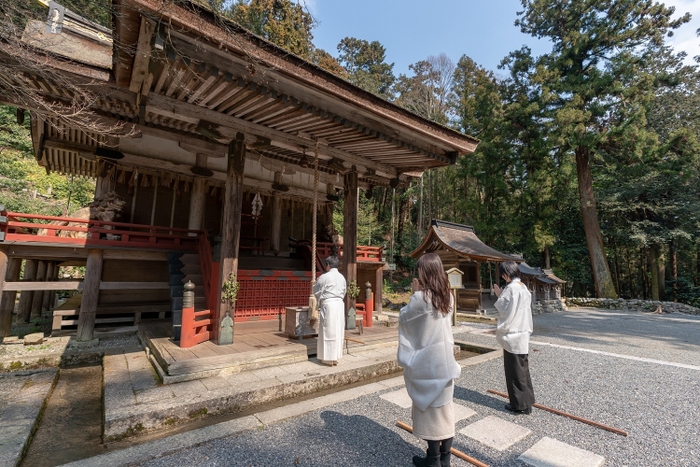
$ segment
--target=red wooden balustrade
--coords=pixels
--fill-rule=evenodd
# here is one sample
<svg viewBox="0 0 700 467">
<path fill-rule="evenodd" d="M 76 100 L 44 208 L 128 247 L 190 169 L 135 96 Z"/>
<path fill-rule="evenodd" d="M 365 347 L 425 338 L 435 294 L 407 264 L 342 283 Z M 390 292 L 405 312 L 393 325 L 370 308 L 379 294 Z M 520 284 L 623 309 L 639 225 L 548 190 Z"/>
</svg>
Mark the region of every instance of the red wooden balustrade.
<svg viewBox="0 0 700 467">
<path fill-rule="evenodd" d="M 0 232 L 4 234 L 4 242 L 48 243 L 89 247 L 113 247 L 144 248 L 174 250 L 196 250 L 198 242 L 197 232 L 186 229 L 160 226 L 91 220 L 23 213 L 4 212 L 0 222 Z M 59 232 L 64 232 L 71 236 L 59 236 Z"/>
<path fill-rule="evenodd" d="M 183 307 L 182 314 L 182 320 L 180 342 L 180 348 L 189 348 L 211 339 L 211 329 L 215 320 L 211 319 L 211 310 L 195 311 L 194 307 Z"/>
<path fill-rule="evenodd" d="M 358 245 L 356 248 L 357 262 L 382 262 L 382 247 L 368 246 L 364 246 Z M 325 258 L 331 255 L 334 244 L 329 242 L 317 242 L 317 256 L 320 258 Z M 342 257 L 343 249 L 343 245 L 337 245 L 339 257 Z"/>
</svg>

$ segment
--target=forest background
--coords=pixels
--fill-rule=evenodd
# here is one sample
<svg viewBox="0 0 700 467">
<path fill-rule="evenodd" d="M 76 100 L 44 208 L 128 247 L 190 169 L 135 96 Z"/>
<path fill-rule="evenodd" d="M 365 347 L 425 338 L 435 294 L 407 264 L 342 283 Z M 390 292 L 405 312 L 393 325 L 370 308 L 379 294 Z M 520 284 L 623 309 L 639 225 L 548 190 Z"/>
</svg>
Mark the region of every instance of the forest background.
<svg viewBox="0 0 700 467">
<path fill-rule="evenodd" d="M 552 51 L 537 57 L 525 46 L 503 58 L 498 75 L 478 65 L 466 54 L 456 59 L 437 53 L 409 66 L 410 74 L 395 75 L 381 43 L 352 37 L 342 39 L 333 53 L 314 47 L 313 32 L 317 22 L 303 4 L 287 0 L 198 0 L 210 9 L 354 84 L 426 118 L 480 139 L 476 153 L 460 158 L 455 166 L 429 171 L 406 187 L 373 189 L 360 198 L 358 243 L 385 246 L 390 260 L 406 272 L 415 266 L 406 255 L 419 245 L 434 218 L 471 225 L 484 243 L 504 252 L 520 254 L 529 265 L 550 268 L 567 282 L 565 295 L 677 300 L 700 307 L 700 71 L 697 65 L 684 64 L 685 54 L 674 51 L 663 40 L 689 19 L 688 15 L 672 20 L 673 9 L 649 0 L 522 0 L 523 7 L 514 26 L 525 33 L 552 41 Z M 67 214 L 90 202 L 95 182 L 46 173 L 34 160 L 27 122 L 16 109 L 0 105 L 0 202 L 12 211 Z M 105 26 L 112 26 L 109 0 L 63 0 L 59 3 Z M 47 13 L 38 4 L 26 13 L 42 19 Z M 337 227 L 342 231 L 342 200 L 337 207 Z M 0 0 L 1 11 L 15 0 Z M 0 30 L 3 35 L 12 28 L 5 24 Z"/>
</svg>

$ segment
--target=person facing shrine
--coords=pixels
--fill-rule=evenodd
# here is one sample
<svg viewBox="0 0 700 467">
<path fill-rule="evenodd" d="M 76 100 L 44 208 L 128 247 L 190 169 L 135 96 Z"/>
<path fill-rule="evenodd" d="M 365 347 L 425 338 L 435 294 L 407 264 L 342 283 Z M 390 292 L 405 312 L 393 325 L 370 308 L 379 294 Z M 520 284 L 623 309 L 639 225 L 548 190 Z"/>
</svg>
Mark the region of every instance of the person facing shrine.
<svg viewBox="0 0 700 467">
<path fill-rule="evenodd" d="M 321 362 L 330 366 L 335 366 L 342 357 L 343 349 L 345 323 L 344 308 L 344 299 L 346 292 L 346 280 L 338 270 L 339 260 L 338 256 L 329 256 L 325 261 L 328 271 L 320 276 L 313 289 L 319 308 L 319 328 L 317 342 L 317 357 Z"/>
<path fill-rule="evenodd" d="M 520 281 L 520 271 L 518 265 L 513 261 L 507 261 L 499 265 L 499 272 L 501 276 L 508 284 L 502 290 L 498 285 L 494 285 L 494 291 L 498 299 L 494 305 L 499 313 L 496 335 L 497 340 L 504 350 L 504 367 L 507 387 L 510 403 L 505 405 L 506 410 L 519 414 L 530 414 L 535 400 L 534 392 L 530 376 L 528 359 L 529 347 L 529 337 L 533 330 L 533 325 L 531 309 L 531 294 L 527 287 Z"/>
<path fill-rule="evenodd" d="M 413 465 L 420 467 L 444 467 L 450 465 L 450 451 L 455 432 L 454 408 L 453 404 L 454 380 L 460 376 L 461 368 L 454 358 L 454 340 L 451 326 L 454 303 L 446 274 L 439 256 L 430 252 L 419 258 L 417 266 L 419 279 L 413 279 L 412 284 L 413 293 L 408 304 L 399 311 L 399 343 L 397 359 L 404 372 L 404 378 L 407 391 L 412 400 L 413 433 L 418 437 L 427 441 L 428 445 L 426 457 L 413 456 Z"/>
</svg>

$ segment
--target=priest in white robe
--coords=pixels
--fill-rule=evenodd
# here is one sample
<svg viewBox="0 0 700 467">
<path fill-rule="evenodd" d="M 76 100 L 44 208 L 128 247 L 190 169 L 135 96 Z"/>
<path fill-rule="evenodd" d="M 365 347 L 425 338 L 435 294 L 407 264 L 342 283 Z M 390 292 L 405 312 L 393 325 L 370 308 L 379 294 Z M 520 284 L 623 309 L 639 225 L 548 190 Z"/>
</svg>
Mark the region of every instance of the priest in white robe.
<svg viewBox="0 0 700 467">
<path fill-rule="evenodd" d="M 325 261 L 328 271 L 319 277 L 313 289 L 319 308 L 319 329 L 317 341 L 317 358 L 327 365 L 337 365 L 338 361 L 342 358 L 345 326 L 345 308 L 344 299 L 346 292 L 346 280 L 338 270 L 339 260 L 337 256 L 329 256 Z"/>
</svg>

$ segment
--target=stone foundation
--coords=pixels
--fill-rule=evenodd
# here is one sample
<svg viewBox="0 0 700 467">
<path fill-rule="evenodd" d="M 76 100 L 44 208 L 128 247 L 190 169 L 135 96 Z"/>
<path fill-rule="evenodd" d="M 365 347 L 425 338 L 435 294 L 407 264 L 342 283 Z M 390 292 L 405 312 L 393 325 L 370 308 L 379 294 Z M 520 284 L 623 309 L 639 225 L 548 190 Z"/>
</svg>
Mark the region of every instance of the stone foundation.
<svg viewBox="0 0 700 467">
<path fill-rule="evenodd" d="M 700 309 L 686 304 L 681 303 L 661 301 L 639 300 L 610 299 L 598 298 L 566 298 L 566 306 L 591 307 L 618 310 L 622 310 L 646 312 L 653 312 L 658 311 L 666 313 L 670 313 L 675 312 L 693 315 L 700 315 Z"/>
<path fill-rule="evenodd" d="M 538 315 L 544 313 L 550 313 L 566 311 L 566 305 L 563 300 L 556 299 L 558 300 L 545 300 L 537 301 L 532 307 L 532 315 Z"/>
</svg>

